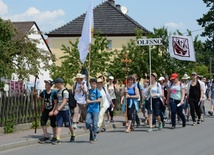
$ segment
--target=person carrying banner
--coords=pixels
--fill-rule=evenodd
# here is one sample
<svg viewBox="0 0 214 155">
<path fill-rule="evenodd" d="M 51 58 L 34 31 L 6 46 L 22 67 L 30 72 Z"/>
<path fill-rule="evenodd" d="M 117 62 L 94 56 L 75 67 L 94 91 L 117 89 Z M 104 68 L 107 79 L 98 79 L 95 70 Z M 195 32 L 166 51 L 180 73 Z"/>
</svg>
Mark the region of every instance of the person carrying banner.
<svg viewBox="0 0 214 155">
<path fill-rule="evenodd" d="M 73 124 L 75 130 L 77 127 L 77 123 L 79 122 L 79 118 L 81 114 L 82 115 L 82 119 L 85 120 L 86 118 L 86 98 L 87 90 L 87 86 L 85 81 L 83 81 L 84 77 L 82 74 L 78 73 L 75 78 L 76 80 L 76 82 L 75 82 L 73 90 L 74 90 L 74 97 L 77 102 L 77 106 L 74 109 Z"/>
<path fill-rule="evenodd" d="M 149 120 L 149 124 L 150 128 L 149 127 L 148 131 L 150 134 L 153 130 L 152 117 L 153 114 L 155 116 L 159 123 L 159 125 L 158 129 L 160 130 L 164 127 L 163 126 L 160 116 L 161 110 L 161 104 L 163 104 L 162 97 L 162 90 L 160 85 L 157 81 L 157 75 L 156 73 L 152 73 L 150 79 L 151 79 L 149 87 L 147 91 L 147 99 L 148 101 L 147 108 L 149 116 L 148 115 Z M 151 105 L 152 103 L 152 107 Z"/>
<path fill-rule="evenodd" d="M 192 80 L 189 82 L 187 90 L 188 102 L 190 105 L 191 116 L 193 121 L 192 127 L 193 126 L 197 125 L 196 124 L 195 112 L 196 112 L 198 120 L 197 119 L 197 124 L 200 124 L 201 114 L 202 113 L 201 110 L 200 106 L 204 92 L 202 88 L 202 84 L 201 83 L 198 79 L 197 74 L 196 72 L 192 72 Z"/>
</svg>

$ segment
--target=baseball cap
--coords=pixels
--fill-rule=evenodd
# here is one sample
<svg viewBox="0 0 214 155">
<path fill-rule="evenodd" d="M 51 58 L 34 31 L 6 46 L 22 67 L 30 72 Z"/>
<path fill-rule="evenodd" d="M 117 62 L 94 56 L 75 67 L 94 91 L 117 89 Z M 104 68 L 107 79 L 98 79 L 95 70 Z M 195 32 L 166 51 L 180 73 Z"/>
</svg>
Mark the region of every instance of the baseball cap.
<svg viewBox="0 0 214 155">
<path fill-rule="evenodd" d="M 52 86 L 53 85 L 53 81 L 49 80 L 44 80 L 44 82 L 50 84 Z"/>
<path fill-rule="evenodd" d="M 179 75 L 177 73 L 173 73 L 171 76 L 170 80 L 172 80 L 176 79 Z"/>
<path fill-rule="evenodd" d="M 59 83 L 64 83 L 64 82 L 62 78 L 58 78 L 54 80 L 54 84 Z"/>
<path fill-rule="evenodd" d="M 114 80 L 114 77 L 112 76 L 110 76 L 109 79 Z"/>
<path fill-rule="evenodd" d="M 197 73 L 196 72 L 192 72 L 191 76 L 192 75 L 197 75 Z"/>
<path fill-rule="evenodd" d="M 161 77 L 157 80 L 160 81 L 165 80 L 165 78 L 163 77 Z"/>
</svg>

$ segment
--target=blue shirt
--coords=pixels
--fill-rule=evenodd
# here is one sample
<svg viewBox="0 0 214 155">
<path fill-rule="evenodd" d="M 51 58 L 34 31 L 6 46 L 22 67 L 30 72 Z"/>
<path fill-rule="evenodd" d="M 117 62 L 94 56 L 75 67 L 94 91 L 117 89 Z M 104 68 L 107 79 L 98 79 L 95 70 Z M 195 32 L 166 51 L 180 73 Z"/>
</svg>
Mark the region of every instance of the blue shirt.
<svg viewBox="0 0 214 155">
<path fill-rule="evenodd" d="M 92 90 L 91 88 L 89 91 L 89 100 L 94 101 L 102 97 L 101 92 L 96 88 Z M 100 103 L 96 102 L 97 103 L 89 103 L 87 108 L 87 112 L 99 112 L 100 111 L 99 106 L 100 108 Z"/>
</svg>

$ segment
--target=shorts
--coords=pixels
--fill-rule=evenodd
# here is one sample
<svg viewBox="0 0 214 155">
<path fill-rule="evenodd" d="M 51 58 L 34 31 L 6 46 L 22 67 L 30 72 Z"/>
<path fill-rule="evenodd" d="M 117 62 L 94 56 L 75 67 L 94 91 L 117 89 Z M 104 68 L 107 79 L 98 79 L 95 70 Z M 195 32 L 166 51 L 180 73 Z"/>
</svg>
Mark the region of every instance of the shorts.
<svg viewBox="0 0 214 155">
<path fill-rule="evenodd" d="M 149 101 L 146 101 L 146 109 L 148 110 L 148 114 L 153 114 L 155 116 L 160 116 L 162 109 L 161 108 L 161 104 L 162 104 L 160 99 L 158 98 L 153 98 L 152 101 L 152 110 L 151 108 L 150 104 L 151 105 L 150 99 Z"/>
<path fill-rule="evenodd" d="M 48 119 L 50 118 L 51 127 L 55 128 L 56 126 L 56 116 L 49 116 L 49 113 L 53 110 L 49 110 L 45 109 L 44 110 L 41 117 L 41 126 L 46 126 Z"/>
<path fill-rule="evenodd" d="M 72 126 L 71 115 L 70 110 L 65 110 L 67 111 L 59 111 L 56 117 L 56 123 L 57 121 L 56 126 L 58 127 L 62 127 L 64 122 L 64 126 L 67 127 L 71 127 Z"/>
</svg>

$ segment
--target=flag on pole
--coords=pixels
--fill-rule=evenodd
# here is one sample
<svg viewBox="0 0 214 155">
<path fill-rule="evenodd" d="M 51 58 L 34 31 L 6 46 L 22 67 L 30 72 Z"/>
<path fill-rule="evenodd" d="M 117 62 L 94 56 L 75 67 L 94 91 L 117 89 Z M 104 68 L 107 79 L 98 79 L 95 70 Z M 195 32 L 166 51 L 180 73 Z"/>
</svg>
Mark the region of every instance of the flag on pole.
<svg viewBox="0 0 214 155">
<path fill-rule="evenodd" d="M 194 48 L 193 41 L 191 36 L 186 36 L 172 35 L 169 39 L 169 50 L 170 56 L 176 59 L 186 61 L 194 61 L 194 62 L 196 61 Z"/>
<path fill-rule="evenodd" d="M 78 47 L 79 52 L 80 56 L 80 61 L 84 64 L 85 61 L 87 57 L 89 50 L 92 38 L 92 37 L 94 30 L 94 25 L 93 8 L 93 0 L 90 0 L 90 4 L 87 12 L 85 18 L 82 31 L 82 34 L 79 40 Z"/>
</svg>

